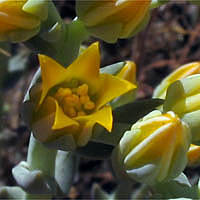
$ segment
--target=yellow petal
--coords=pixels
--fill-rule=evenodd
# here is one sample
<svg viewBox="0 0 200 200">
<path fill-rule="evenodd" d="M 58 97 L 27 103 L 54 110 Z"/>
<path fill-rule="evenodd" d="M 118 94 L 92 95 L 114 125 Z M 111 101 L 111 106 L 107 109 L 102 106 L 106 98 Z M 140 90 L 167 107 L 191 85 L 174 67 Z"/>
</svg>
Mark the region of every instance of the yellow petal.
<svg viewBox="0 0 200 200">
<path fill-rule="evenodd" d="M 86 83 L 90 86 L 94 87 L 98 85 L 99 71 L 100 66 L 100 62 L 99 43 L 97 42 L 89 46 L 67 69 L 67 73 L 68 77 L 67 78 L 73 77 L 73 79 L 76 79 L 82 81 Z"/>
<path fill-rule="evenodd" d="M 41 97 L 39 102 L 39 106 L 42 103 L 49 90 L 50 89 L 54 86 L 64 81 L 66 76 L 66 69 L 56 62 L 56 61 L 49 57 L 44 55 L 38 55 L 41 69 L 42 83 L 42 92 Z"/>
<path fill-rule="evenodd" d="M 54 133 L 52 129 L 51 128 L 54 122 L 55 114 L 56 107 L 52 97 L 47 97 L 44 102 L 40 107 L 37 112 L 34 116 L 33 122 L 31 127 L 33 131 L 35 137 L 39 140 L 43 142 L 50 140 L 53 137 Z"/>
<path fill-rule="evenodd" d="M 102 85 L 101 86 L 101 90 L 99 91 L 98 98 L 96 104 L 96 108 L 98 109 L 115 98 L 120 96 L 137 87 L 133 84 L 128 81 L 121 79 L 115 76 L 113 76 L 109 74 L 101 74 L 100 78 L 101 78 Z"/>
<path fill-rule="evenodd" d="M 74 126 L 79 127 L 79 123 L 74 120 L 70 118 L 66 115 L 64 114 L 63 110 L 59 107 L 58 103 L 54 98 L 54 102 L 56 106 L 55 120 L 53 125 L 52 128 L 54 130 L 56 130 L 66 128 L 70 126 Z"/>
<path fill-rule="evenodd" d="M 92 135 L 93 126 L 94 126 L 96 122 L 94 121 L 90 121 L 86 122 L 83 126 L 82 130 L 79 134 L 77 141 L 77 145 L 80 146 L 85 146 L 88 142 L 90 139 Z"/>
<path fill-rule="evenodd" d="M 128 81 L 132 83 L 136 83 L 136 64 L 134 62 L 128 61 L 127 61 L 125 65 L 121 70 L 116 76 L 120 78 Z"/>
<path fill-rule="evenodd" d="M 44 102 L 39 108 L 34 116 L 34 121 L 39 121 L 40 119 L 45 117 L 53 113 L 55 113 L 56 109 L 55 103 L 52 97 L 48 96 L 45 100 Z M 32 93 L 34 93 L 34 87 L 31 92 Z"/>
<path fill-rule="evenodd" d="M 92 128 L 94 124 L 97 123 L 104 127 L 105 128 L 110 132 L 111 132 L 112 128 L 113 120 L 112 115 L 112 111 L 111 106 L 104 106 L 104 107 L 96 112 L 89 115 L 84 116 L 80 116 L 73 119 L 79 121 L 82 123 L 90 121 L 95 123 L 90 123 L 91 126 L 92 124 Z"/>
</svg>

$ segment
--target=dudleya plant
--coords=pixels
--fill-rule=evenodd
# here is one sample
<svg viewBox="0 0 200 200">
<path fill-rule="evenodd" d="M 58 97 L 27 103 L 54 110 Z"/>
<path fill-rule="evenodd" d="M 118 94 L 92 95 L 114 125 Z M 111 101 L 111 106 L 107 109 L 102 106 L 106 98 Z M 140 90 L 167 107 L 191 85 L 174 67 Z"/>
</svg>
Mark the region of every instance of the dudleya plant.
<svg viewBox="0 0 200 200">
<path fill-rule="evenodd" d="M 86 27 L 90 34 L 103 40 L 110 43 L 113 43 L 117 41 L 117 39 L 123 38 L 127 38 L 132 36 L 144 27 L 148 21 L 149 17 L 150 8 L 151 0 L 140 1 L 136 0 L 117 0 L 111 1 L 107 0 L 103 1 L 91 1 L 77 0 L 76 5 L 76 10 L 78 18 L 84 23 Z"/>
<path fill-rule="evenodd" d="M 121 139 L 118 146 L 115 150 L 113 158 L 113 164 L 115 169 L 120 167 L 123 174 L 123 170 L 126 176 L 137 181 L 151 185 L 159 183 L 159 182 L 168 181 L 180 175 L 187 163 L 187 152 L 189 148 L 190 142 L 190 131 L 187 125 L 182 121 L 172 112 L 168 112 L 164 114 L 157 110 L 150 113 L 137 122 L 132 126 L 131 130 L 126 132 Z"/>
<path fill-rule="evenodd" d="M 192 75 L 180 80 L 178 80 L 171 84 L 168 89 L 167 92 L 165 101 L 163 105 L 163 110 L 164 112 L 171 111 L 175 112 L 179 117 L 189 125 L 191 131 L 192 137 L 192 143 L 195 144 L 199 144 L 200 138 L 200 103 L 199 98 L 200 100 L 200 74 L 194 74 L 196 75 Z"/>
<path fill-rule="evenodd" d="M 47 19 L 48 13 L 48 1 L 44 0 L 17 0 L 13 1 L 9 0 L 1 0 L 0 3 L 0 24 L 1 22 L 0 31 L 0 41 L 20 42 L 29 39 L 38 33 L 40 29 L 41 22 Z"/>
<path fill-rule="evenodd" d="M 89 47 L 69 66 L 66 69 L 54 60 L 44 55 L 39 55 L 40 66 L 41 70 L 42 83 L 34 87 L 30 91 L 30 98 L 29 103 L 34 107 L 30 123 L 34 136 L 40 141 L 44 143 L 52 142 L 60 137 L 65 136 L 65 140 L 68 140 L 68 146 L 66 149 L 71 150 L 79 146 L 83 146 L 87 144 L 92 134 L 94 125 L 97 123 L 106 129 L 111 132 L 113 123 L 112 112 L 112 107 L 107 104 L 115 98 L 128 92 L 136 87 L 133 83 L 109 74 L 99 74 L 100 60 L 99 47 L 98 43 L 94 43 Z"/>
</svg>

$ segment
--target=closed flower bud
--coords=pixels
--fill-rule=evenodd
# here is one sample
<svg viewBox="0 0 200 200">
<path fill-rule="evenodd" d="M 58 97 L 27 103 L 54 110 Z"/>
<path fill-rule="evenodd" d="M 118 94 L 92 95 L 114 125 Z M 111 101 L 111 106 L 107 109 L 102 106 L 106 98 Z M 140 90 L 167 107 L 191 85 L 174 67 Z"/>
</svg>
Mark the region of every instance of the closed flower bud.
<svg viewBox="0 0 200 200">
<path fill-rule="evenodd" d="M 76 4 L 76 8 L 77 14 L 79 18 L 83 22 L 90 33 L 95 36 L 107 42 L 113 43 L 117 41 L 117 39 L 122 38 L 127 38 L 133 35 L 137 32 L 147 23 L 149 16 L 149 11 L 151 0 L 140 1 L 136 0 L 121 0 L 111 1 L 107 0 L 101 1 L 90 1 L 78 0 Z"/>
<path fill-rule="evenodd" d="M 190 134 L 188 126 L 182 121 L 172 112 L 170 112 L 163 114 L 157 110 L 150 113 L 133 125 L 130 131 L 125 132 L 119 143 L 117 156 L 122 166 L 128 177 L 136 180 L 137 181 L 151 185 L 164 181 L 170 180 L 178 176 L 184 169 L 187 163 L 187 152 L 189 148 L 190 142 Z"/>
<path fill-rule="evenodd" d="M 187 154 L 188 158 L 188 166 L 196 166 L 200 164 L 200 146 L 195 145 L 191 144 L 189 150 Z"/>
<path fill-rule="evenodd" d="M 40 28 L 41 21 L 45 20 L 47 18 L 48 10 L 48 3 L 44 0 L 17 0 L 13 1 L 7 0 L 2 0 L 4 1 L 0 1 L 0 21 L 1 25 L 0 30 L 0 41 L 2 41 L 19 42 L 24 41 L 32 37 L 36 34 L 37 34 Z"/>
<path fill-rule="evenodd" d="M 136 85 L 137 85 L 136 78 L 136 64 L 134 62 L 130 61 L 126 61 L 125 66 L 124 64 L 123 68 L 115 75 L 120 78 L 128 81 Z M 115 108 L 123 105 L 134 101 L 136 97 L 136 93 L 137 89 L 136 87 L 135 89 L 117 98 L 112 101 L 111 105 L 113 109 Z"/>
<path fill-rule="evenodd" d="M 165 99 L 166 95 L 167 88 L 168 88 L 170 84 L 171 84 L 177 80 L 179 80 L 187 77 L 188 76 L 195 74 L 199 74 L 200 72 L 200 62 L 193 62 L 184 65 L 180 67 L 172 73 L 165 78 L 157 87 L 154 92 L 153 96 L 154 98 L 158 98 Z"/>
<path fill-rule="evenodd" d="M 192 143 L 197 144 L 199 144 L 200 140 L 200 87 L 200 74 L 196 74 L 177 81 L 170 85 L 167 91 L 166 99 L 164 104 L 163 107 L 164 112 L 170 111 L 174 111 L 179 117 L 188 124 L 191 130 L 192 138 Z"/>
</svg>

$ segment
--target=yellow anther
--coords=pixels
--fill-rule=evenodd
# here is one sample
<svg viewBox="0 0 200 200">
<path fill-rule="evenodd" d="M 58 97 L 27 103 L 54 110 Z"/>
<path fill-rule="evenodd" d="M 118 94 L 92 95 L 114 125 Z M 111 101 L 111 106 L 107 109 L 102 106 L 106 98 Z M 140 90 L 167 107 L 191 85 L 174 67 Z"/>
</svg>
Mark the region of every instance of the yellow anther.
<svg viewBox="0 0 200 200">
<path fill-rule="evenodd" d="M 87 110 L 93 110 L 95 107 L 95 103 L 91 101 L 89 101 L 84 104 L 84 109 Z"/>
<path fill-rule="evenodd" d="M 55 96 L 55 97 L 60 103 L 63 99 L 63 97 L 68 96 L 72 94 L 72 91 L 68 88 L 59 88 L 56 93 Z"/>
<path fill-rule="evenodd" d="M 73 93 L 72 92 L 70 88 L 65 88 L 61 91 L 63 92 L 63 96 L 69 96 Z"/>
<path fill-rule="evenodd" d="M 84 95 L 86 96 L 80 96 L 80 102 L 81 104 L 85 104 L 90 101 L 90 99 L 88 95 Z"/>
<path fill-rule="evenodd" d="M 71 106 L 64 105 L 63 109 L 65 114 L 72 118 L 72 117 L 76 117 L 77 115 L 77 113 L 74 107 L 69 107 Z"/>
<path fill-rule="evenodd" d="M 70 106 L 74 106 L 75 104 L 74 97 L 72 96 L 66 96 L 68 97 L 64 97 L 63 102 L 64 107 L 65 105 Z"/>
<path fill-rule="evenodd" d="M 76 108 L 70 107 L 68 111 L 68 115 L 71 117 L 76 117 L 77 115 L 77 113 L 75 109 Z"/>
<path fill-rule="evenodd" d="M 85 116 L 87 114 L 83 111 L 79 111 L 77 114 L 77 116 Z"/>
<path fill-rule="evenodd" d="M 81 96 L 86 96 L 88 93 L 88 85 L 86 84 L 84 84 L 80 86 L 77 88 L 77 94 Z"/>
<path fill-rule="evenodd" d="M 74 94 L 72 94 L 73 102 L 74 100 L 74 105 L 78 104 L 79 102 L 79 96 L 78 96 Z"/>
</svg>

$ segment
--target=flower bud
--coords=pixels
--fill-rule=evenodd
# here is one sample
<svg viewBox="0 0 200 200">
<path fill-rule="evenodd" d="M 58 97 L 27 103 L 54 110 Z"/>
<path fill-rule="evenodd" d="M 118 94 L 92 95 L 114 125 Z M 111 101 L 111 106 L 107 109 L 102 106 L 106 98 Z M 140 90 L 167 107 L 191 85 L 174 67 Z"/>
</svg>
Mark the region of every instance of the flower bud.
<svg viewBox="0 0 200 200">
<path fill-rule="evenodd" d="M 187 154 L 188 160 L 188 166 L 196 166 L 200 164 L 200 146 L 195 145 L 191 144 L 189 150 Z"/>
<path fill-rule="evenodd" d="M 182 121 L 172 112 L 170 112 L 163 114 L 157 110 L 150 113 L 140 120 L 133 125 L 130 131 L 125 132 L 124 136 L 121 139 L 118 148 L 118 160 L 120 160 L 122 167 L 125 171 L 128 176 L 140 182 L 152 185 L 159 182 L 166 181 L 170 180 L 178 176 L 184 169 L 187 163 L 187 152 L 189 148 L 190 142 L 190 134 L 188 126 Z"/>
<path fill-rule="evenodd" d="M 4 1 L 0 1 L 0 21 L 1 25 L 0 30 L 0 41 L 4 41 L 19 42 L 24 41 L 32 37 L 38 33 L 40 28 L 41 21 L 46 20 L 48 13 L 48 5 L 46 1 L 47 0 L 18 0 L 14 1 L 6 0 L 2 0 Z"/>
<path fill-rule="evenodd" d="M 200 138 L 200 100 L 199 102 L 200 96 L 200 74 L 197 74 L 190 76 L 183 79 L 175 82 L 170 85 L 167 91 L 166 99 L 164 104 L 163 107 L 164 112 L 170 111 L 174 111 L 179 117 L 189 125 L 191 131 L 192 137 L 192 143 L 197 144 L 199 144 Z"/>
<path fill-rule="evenodd" d="M 134 62 L 130 61 L 126 61 L 124 67 L 115 75 L 120 78 L 128 81 L 136 85 L 137 85 L 136 78 L 136 64 Z M 137 89 L 136 87 L 135 89 L 117 98 L 112 101 L 111 105 L 113 109 L 115 108 L 123 105 L 134 101 L 136 97 L 136 93 Z"/>
<path fill-rule="evenodd" d="M 177 69 L 172 73 L 165 78 L 157 87 L 154 92 L 153 96 L 154 98 L 158 98 L 165 99 L 167 89 L 169 86 L 171 84 L 177 80 L 179 80 L 191 75 L 195 74 L 199 74 L 200 72 L 200 62 L 191 62 L 193 63 L 189 63 L 182 66 Z"/>
<path fill-rule="evenodd" d="M 79 18 L 85 25 L 88 30 L 92 35 L 97 37 L 107 42 L 113 43 L 117 41 L 117 39 L 122 38 L 127 38 L 133 35 L 137 32 L 147 23 L 149 16 L 149 9 L 151 4 L 151 0 L 140 1 L 136 0 L 121 0 L 111 1 L 107 0 L 101 1 L 90 1 L 78 0 L 76 4 L 76 11 Z"/>
</svg>

